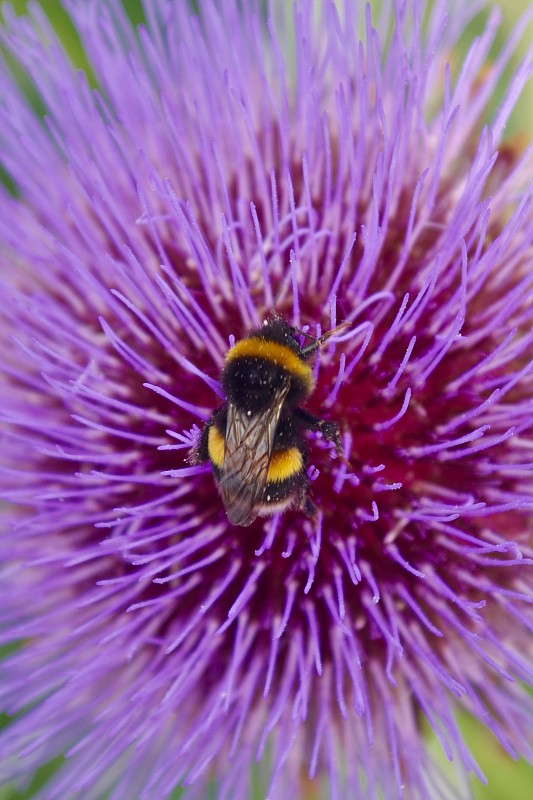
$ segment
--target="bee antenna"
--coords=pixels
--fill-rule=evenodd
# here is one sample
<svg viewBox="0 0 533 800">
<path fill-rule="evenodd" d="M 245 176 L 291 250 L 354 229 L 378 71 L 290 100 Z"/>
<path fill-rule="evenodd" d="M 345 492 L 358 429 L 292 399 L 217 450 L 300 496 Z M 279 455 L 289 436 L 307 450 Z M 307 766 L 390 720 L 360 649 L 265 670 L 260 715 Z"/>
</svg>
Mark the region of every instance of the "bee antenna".
<svg viewBox="0 0 533 800">
<path fill-rule="evenodd" d="M 272 304 L 272 315 L 279 316 L 277 309 L 277 304 L 281 296 L 285 289 L 284 281 L 282 280 Z"/>
<path fill-rule="evenodd" d="M 302 331 L 299 331 L 302 335 L 312 340 L 312 343 L 303 348 L 302 353 L 304 356 L 310 354 L 320 348 L 323 344 L 340 331 L 350 326 L 350 322 L 345 322 L 326 332 L 319 337 L 315 337 Z"/>
<path fill-rule="evenodd" d="M 326 342 L 329 339 L 335 335 L 339 332 L 351 326 L 349 322 L 343 322 L 336 326 L 335 328 L 331 329 L 323 334 L 317 339 L 319 346 Z"/>
</svg>

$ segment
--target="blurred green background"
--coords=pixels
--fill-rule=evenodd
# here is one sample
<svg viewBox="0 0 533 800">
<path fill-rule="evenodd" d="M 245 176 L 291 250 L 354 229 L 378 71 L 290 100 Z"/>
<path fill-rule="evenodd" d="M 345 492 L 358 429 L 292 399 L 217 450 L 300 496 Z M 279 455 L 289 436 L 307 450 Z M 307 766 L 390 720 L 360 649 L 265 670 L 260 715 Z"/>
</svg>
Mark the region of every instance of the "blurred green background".
<svg viewBox="0 0 533 800">
<path fill-rule="evenodd" d="M 533 767 L 523 761 L 513 762 L 480 724 L 463 714 L 459 718 L 466 742 L 488 780 L 488 785 L 484 786 L 475 778 L 473 784 L 473 793 L 476 800 L 533 800 Z M 59 0 L 35 0 L 44 9 L 58 32 L 73 63 L 90 74 L 91 70 L 84 53 L 78 36 Z M 526 88 L 508 126 L 508 135 L 523 134 L 529 139 L 533 138 L 533 79 Z M 29 800 L 60 764 L 60 760 L 46 766 L 34 776 L 28 776 L 28 789 L 24 792 L 17 792 L 11 786 L 0 787 L 0 800 Z M 503 22 L 496 44 L 496 51 L 501 47 L 512 28 L 529 4 L 523 0 L 505 0 L 498 4 L 502 10 Z M 138 24 L 143 21 L 142 0 L 122 0 L 133 23 Z M 533 39 L 533 29 L 531 25 L 515 54 L 509 73 L 517 66 Z M 433 734 L 427 733 L 428 745 L 438 760 L 451 770 L 440 753 L 440 748 Z M 464 48 L 482 26 L 480 21 L 473 23 L 465 35 L 463 43 Z M 17 13 L 23 14 L 29 0 L 15 0 L 11 3 Z M 263 800 L 259 786 L 256 795 L 252 800 Z M 38 98 L 31 97 L 38 110 Z M 7 719 L 0 718 L 0 724 L 7 724 Z M 179 789 L 174 796 L 178 798 L 180 794 Z M 182 3 L 187 0 L 175 0 Z M 31 87 L 27 90 L 31 96 Z"/>
</svg>

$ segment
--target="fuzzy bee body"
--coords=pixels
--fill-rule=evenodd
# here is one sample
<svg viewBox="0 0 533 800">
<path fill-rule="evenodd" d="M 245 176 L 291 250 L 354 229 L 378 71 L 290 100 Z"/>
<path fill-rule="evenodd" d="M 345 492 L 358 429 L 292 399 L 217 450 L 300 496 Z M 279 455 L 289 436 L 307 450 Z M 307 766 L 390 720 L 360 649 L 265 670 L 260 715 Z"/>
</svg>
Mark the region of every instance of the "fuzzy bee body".
<svg viewBox="0 0 533 800">
<path fill-rule="evenodd" d="M 337 425 L 315 418 L 299 406 L 313 391 L 314 383 L 309 360 L 327 337 L 312 340 L 312 344 L 302 347 L 296 337 L 298 332 L 278 316 L 272 316 L 258 329 L 236 343 L 227 353 L 221 379 L 228 401 L 217 409 L 205 425 L 199 444 L 193 455 L 198 463 L 210 462 L 229 521 L 234 525 L 249 526 L 258 515 L 268 515 L 293 505 L 309 510 L 313 507 L 307 497 L 308 481 L 306 470 L 305 432 L 310 429 L 319 430 L 340 448 L 340 437 Z"/>
</svg>

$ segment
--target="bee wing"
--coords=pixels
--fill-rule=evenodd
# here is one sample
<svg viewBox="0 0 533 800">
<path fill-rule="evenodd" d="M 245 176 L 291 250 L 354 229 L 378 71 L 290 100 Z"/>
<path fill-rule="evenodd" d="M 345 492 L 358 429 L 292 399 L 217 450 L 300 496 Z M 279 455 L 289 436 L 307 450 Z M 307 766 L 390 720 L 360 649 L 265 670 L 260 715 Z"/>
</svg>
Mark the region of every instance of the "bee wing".
<svg viewBox="0 0 533 800">
<path fill-rule="evenodd" d="M 228 407 L 224 459 L 220 471 L 219 488 L 229 521 L 236 525 L 249 526 L 257 516 L 255 506 L 262 497 L 267 480 L 268 470 L 273 448 L 275 433 L 285 398 L 290 388 L 290 380 L 287 379 L 283 386 L 277 391 L 270 408 L 263 414 L 250 416 L 230 402 Z"/>
</svg>

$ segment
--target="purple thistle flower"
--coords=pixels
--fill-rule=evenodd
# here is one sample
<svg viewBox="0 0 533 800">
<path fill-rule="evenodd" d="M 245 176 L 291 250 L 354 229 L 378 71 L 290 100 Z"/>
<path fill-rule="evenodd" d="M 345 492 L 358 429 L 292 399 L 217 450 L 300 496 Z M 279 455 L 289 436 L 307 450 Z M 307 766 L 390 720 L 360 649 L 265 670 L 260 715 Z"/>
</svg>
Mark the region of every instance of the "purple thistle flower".
<svg viewBox="0 0 533 800">
<path fill-rule="evenodd" d="M 16 196 L 2 190 L 0 224 L 4 245 L 2 346 L 2 464 L 3 506 L 1 640 L 21 645 L 0 664 L 0 696 L 13 720 L 0 736 L 2 780 L 21 779 L 52 758 L 66 753 L 65 762 L 39 795 L 44 798 L 167 798 L 180 783 L 189 797 L 205 798 L 215 782 L 217 799 L 249 799 L 254 765 L 262 797 L 378 798 L 459 796 L 444 784 L 423 743 L 424 718 L 459 771 L 480 772 L 462 739 L 453 713 L 462 706 L 485 724 L 508 753 L 533 759 L 533 704 L 523 685 L 532 682 L 533 328 L 533 157 L 501 142 L 506 121 L 530 70 L 530 55 L 518 69 L 499 108 L 485 127 L 486 110 L 524 28 L 514 34 L 487 70 L 487 58 L 499 21 L 494 11 L 459 69 L 445 65 L 472 10 L 387 2 L 377 22 L 363 5 L 299 2 L 293 11 L 275 5 L 265 26 L 258 4 L 202 0 L 198 17 L 182 3 L 146 2 L 147 28 L 130 29 L 118 2 L 68 2 L 97 79 L 98 91 L 72 69 L 39 7 L 20 20 L 7 9 L 2 41 L 29 74 L 47 111 L 41 122 L 4 68 L 0 134 L 4 166 L 17 187 Z M 232 336 L 239 338 L 271 312 L 275 298 L 284 318 L 317 334 L 347 320 L 351 325 L 319 355 L 310 411 L 341 422 L 346 467 L 319 436 L 311 436 L 309 473 L 316 520 L 294 510 L 239 528 L 229 524 L 208 467 L 188 463 L 188 452 L 221 396 L 218 377 Z"/>
</svg>

